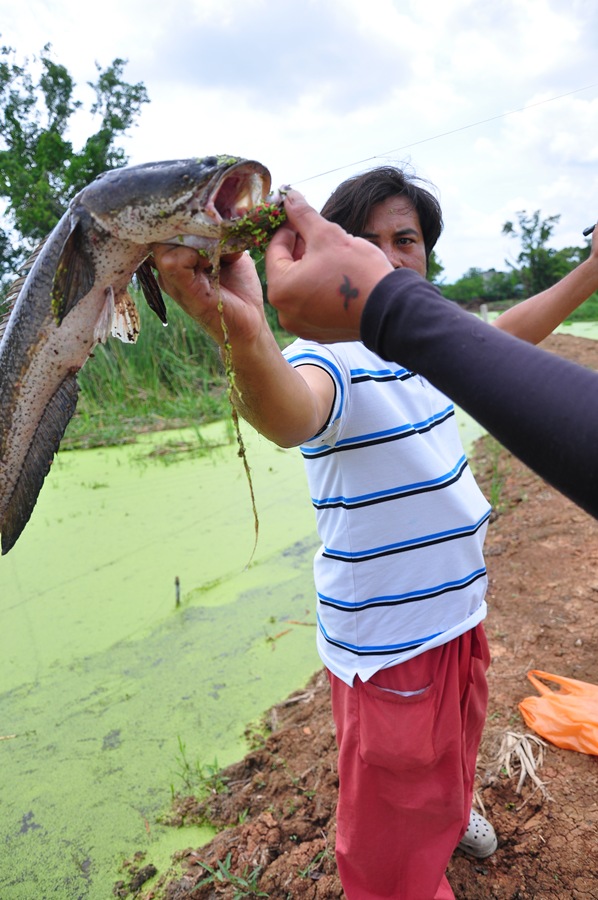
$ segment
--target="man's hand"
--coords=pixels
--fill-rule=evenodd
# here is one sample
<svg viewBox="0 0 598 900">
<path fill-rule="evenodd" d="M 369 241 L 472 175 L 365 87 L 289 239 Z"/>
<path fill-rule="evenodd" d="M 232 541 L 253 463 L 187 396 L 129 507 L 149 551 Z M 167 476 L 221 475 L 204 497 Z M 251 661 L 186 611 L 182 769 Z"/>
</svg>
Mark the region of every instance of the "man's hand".
<svg viewBox="0 0 598 900">
<path fill-rule="evenodd" d="M 262 327 L 264 316 L 261 284 L 252 260 L 247 254 L 239 253 L 221 258 L 219 273 L 213 272 L 209 260 L 190 247 L 156 244 L 153 249 L 154 260 L 159 273 L 158 281 L 165 292 L 220 345 L 224 340 L 219 304 L 221 301 L 224 318 L 231 340 L 252 340 Z"/>
<path fill-rule="evenodd" d="M 381 250 L 365 240 L 348 235 L 340 226 L 328 222 L 313 209 L 297 191 L 289 191 L 285 200 L 286 222 L 274 235 L 266 253 L 266 268 L 269 300 L 278 311 L 281 325 L 299 336 L 323 342 L 359 340 L 361 314 L 368 296 L 377 283 L 392 270 L 392 266 Z"/>
</svg>

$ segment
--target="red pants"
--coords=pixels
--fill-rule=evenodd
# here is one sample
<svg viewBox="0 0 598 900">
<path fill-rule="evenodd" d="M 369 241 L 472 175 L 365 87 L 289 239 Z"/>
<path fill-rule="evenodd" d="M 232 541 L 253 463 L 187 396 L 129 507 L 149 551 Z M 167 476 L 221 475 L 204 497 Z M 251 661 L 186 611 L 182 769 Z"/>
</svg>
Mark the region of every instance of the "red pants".
<svg viewBox="0 0 598 900">
<path fill-rule="evenodd" d="M 366 684 L 356 678 L 352 688 L 329 672 L 339 754 L 339 797 L 337 811 L 337 865 L 347 900 L 448 900 L 455 897 L 444 874 L 451 856 L 468 825 L 478 748 L 485 719 L 488 692 L 485 673 L 489 663 L 489 650 L 481 624 L 459 638 L 404 663 L 380 671 Z"/>
</svg>

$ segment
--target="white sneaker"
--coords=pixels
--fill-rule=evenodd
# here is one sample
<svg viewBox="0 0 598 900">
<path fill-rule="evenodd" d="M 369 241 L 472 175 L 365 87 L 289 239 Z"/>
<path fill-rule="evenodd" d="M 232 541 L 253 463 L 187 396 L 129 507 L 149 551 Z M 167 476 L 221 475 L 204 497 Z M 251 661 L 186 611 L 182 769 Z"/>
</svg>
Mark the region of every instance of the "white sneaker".
<svg viewBox="0 0 598 900">
<path fill-rule="evenodd" d="M 484 859 L 492 855 L 497 848 L 498 841 L 493 826 L 481 815 L 472 809 L 470 813 L 470 817 L 468 827 L 462 839 L 458 845 L 459 849 L 477 858 Z"/>
</svg>

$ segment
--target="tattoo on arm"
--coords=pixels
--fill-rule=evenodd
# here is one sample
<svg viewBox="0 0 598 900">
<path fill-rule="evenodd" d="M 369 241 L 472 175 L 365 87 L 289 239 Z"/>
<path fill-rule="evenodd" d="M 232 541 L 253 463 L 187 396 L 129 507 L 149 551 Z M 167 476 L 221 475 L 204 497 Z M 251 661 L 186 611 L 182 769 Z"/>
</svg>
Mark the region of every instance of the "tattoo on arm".
<svg viewBox="0 0 598 900">
<path fill-rule="evenodd" d="M 348 309 L 350 300 L 358 298 L 359 290 L 351 285 L 349 278 L 345 274 L 344 280 L 339 289 L 340 293 L 344 298 L 343 306 L 346 311 Z"/>
</svg>

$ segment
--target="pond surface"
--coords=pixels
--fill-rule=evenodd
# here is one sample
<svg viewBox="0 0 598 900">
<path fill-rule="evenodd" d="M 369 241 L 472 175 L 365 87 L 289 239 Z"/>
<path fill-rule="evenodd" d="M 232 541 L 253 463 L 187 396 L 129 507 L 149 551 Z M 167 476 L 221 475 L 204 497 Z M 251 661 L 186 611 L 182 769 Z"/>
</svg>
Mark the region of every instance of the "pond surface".
<svg viewBox="0 0 598 900">
<path fill-rule="evenodd" d="M 219 446 L 202 455 L 193 454 L 194 431 L 145 436 L 132 446 L 58 454 L 30 522 L 14 549 L 0 560 L 0 822 L 4 840 L 0 863 L 1 900 L 109 898 L 122 860 L 137 850 L 148 850 L 147 861 L 166 868 L 172 850 L 207 838 L 197 830 L 185 835 L 155 821 L 169 807 L 171 788 L 182 789 L 180 743 L 189 764 L 226 765 L 245 754 L 244 727 L 305 682 L 320 667 L 315 648 L 312 557 L 318 543 L 299 452 L 280 450 L 245 429 L 260 524 L 259 544 L 248 568 L 254 542 L 253 515 L 244 470 L 223 424 L 202 428 L 201 439 Z M 176 607 L 175 577 L 180 582 L 180 607 Z"/>
</svg>

